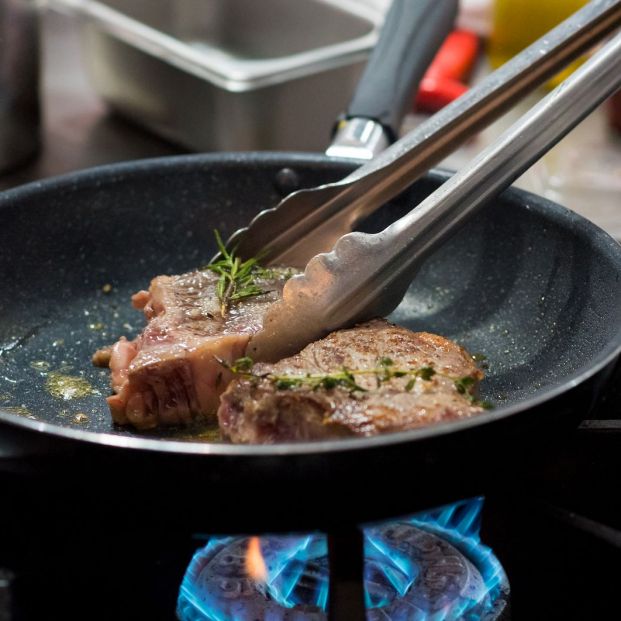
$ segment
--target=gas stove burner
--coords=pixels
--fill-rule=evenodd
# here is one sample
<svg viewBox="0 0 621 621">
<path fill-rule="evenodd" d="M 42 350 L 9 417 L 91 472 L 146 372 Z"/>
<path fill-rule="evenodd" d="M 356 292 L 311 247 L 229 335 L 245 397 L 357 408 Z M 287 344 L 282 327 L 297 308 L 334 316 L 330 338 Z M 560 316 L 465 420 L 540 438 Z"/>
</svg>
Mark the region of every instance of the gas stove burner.
<svg viewBox="0 0 621 621">
<path fill-rule="evenodd" d="M 393 586 L 394 590 L 389 597 L 370 610 L 367 618 L 371 621 L 383 619 L 422 619 L 427 618 L 462 619 L 465 612 L 472 618 L 481 618 L 490 607 L 490 600 L 483 577 L 470 560 L 455 547 L 437 535 L 407 523 L 394 523 L 367 532 L 367 540 L 384 549 L 384 559 L 373 559 L 378 571 L 373 571 L 375 584 L 386 594 Z M 365 583 L 367 594 L 371 593 L 369 582 L 370 572 L 366 570 Z M 403 593 L 396 583 L 404 581 L 411 582 Z M 400 561 L 388 552 L 398 549 Z M 396 581 L 394 576 L 399 573 L 400 577 Z"/>
<path fill-rule="evenodd" d="M 458 621 L 476 619 L 500 619 L 507 602 L 508 584 L 502 568 L 490 549 L 482 545 L 471 531 L 477 527 L 475 512 L 480 512 L 481 500 L 477 499 L 399 521 L 370 527 L 364 530 L 364 586 L 368 621 L 405 621 L 409 620 Z M 326 537 L 319 535 L 303 536 L 270 536 L 260 538 L 259 576 L 251 564 L 252 539 L 245 537 L 213 539 L 195 555 L 183 581 L 178 602 L 177 614 L 182 621 L 209 621 L 269 619 L 274 620 L 325 620 L 329 586 L 329 566 Z"/>
</svg>

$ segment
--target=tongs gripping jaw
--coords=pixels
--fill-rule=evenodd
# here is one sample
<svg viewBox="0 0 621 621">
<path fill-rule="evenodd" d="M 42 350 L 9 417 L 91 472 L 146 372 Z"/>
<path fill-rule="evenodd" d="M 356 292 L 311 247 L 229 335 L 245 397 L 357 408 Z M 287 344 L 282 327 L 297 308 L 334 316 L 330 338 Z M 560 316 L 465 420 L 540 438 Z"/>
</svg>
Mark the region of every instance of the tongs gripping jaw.
<svg viewBox="0 0 621 621">
<path fill-rule="evenodd" d="M 259 360 L 275 360 L 298 351 L 302 346 L 332 330 L 374 317 L 388 315 L 400 302 L 423 260 L 490 199 L 509 185 L 603 101 L 621 87 L 621 32 L 577 71 L 527 113 L 470 164 L 452 177 L 413 210 L 378 234 L 350 233 L 339 240 L 332 251 L 312 258 L 303 274 L 293 278 L 285 285 L 282 301 L 275 303 L 266 314 L 263 329 L 252 338 L 248 350 L 250 356 Z"/>
</svg>

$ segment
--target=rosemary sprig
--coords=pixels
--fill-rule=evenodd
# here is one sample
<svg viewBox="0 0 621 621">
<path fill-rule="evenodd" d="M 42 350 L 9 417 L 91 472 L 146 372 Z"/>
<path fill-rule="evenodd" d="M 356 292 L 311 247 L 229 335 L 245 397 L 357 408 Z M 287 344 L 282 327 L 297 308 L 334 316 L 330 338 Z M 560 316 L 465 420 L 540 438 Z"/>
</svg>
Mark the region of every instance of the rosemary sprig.
<svg viewBox="0 0 621 621">
<path fill-rule="evenodd" d="M 316 374 L 282 375 L 271 373 L 260 375 L 252 373 L 253 360 L 247 356 L 236 360 L 231 364 L 217 357 L 220 364 L 236 374 L 249 379 L 266 379 L 274 384 L 277 389 L 286 390 L 305 386 L 313 390 L 341 387 L 349 390 L 350 394 L 369 391 L 357 383 L 356 376 L 375 376 L 378 389 L 384 383 L 396 378 L 410 377 L 404 389 L 410 393 L 419 379 L 423 381 L 429 381 L 435 376 L 444 377 L 452 380 L 458 393 L 462 394 L 472 405 L 479 406 L 489 410 L 492 406 L 488 403 L 478 400 L 471 390 L 475 383 L 474 377 L 468 376 L 457 378 L 437 372 L 432 366 L 404 369 L 395 368 L 394 361 L 388 357 L 379 358 L 377 367 L 369 369 L 354 370 L 342 367 L 340 371 L 323 374 Z"/>
<path fill-rule="evenodd" d="M 218 231 L 214 229 L 214 233 L 221 258 L 207 265 L 206 269 L 218 274 L 219 278 L 215 288 L 220 304 L 221 315 L 224 317 L 232 304 L 240 300 L 265 294 L 269 292 L 256 285 L 256 278 L 265 277 L 266 272 L 258 263 L 258 258 L 253 258 L 243 261 L 235 255 L 234 251 L 228 251 Z"/>
</svg>

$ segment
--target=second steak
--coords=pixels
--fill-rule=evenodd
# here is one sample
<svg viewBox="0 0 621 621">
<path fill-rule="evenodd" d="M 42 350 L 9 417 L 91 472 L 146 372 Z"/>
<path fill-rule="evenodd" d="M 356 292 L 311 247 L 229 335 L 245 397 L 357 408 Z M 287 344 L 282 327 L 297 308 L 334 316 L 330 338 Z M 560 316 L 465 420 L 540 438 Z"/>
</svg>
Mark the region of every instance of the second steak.
<svg viewBox="0 0 621 621">
<path fill-rule="evenodd" d="M 447 420 L 469 417 L 484 410 L 473 395 L 483 375 L 463 348 L 448 339 L 425 332 L 416 333 L 381 320 L 374 320 L 347 330 L 340 330 L 308 346 L 298 354 L 274 364 L 255 364 L 251 372 L 233 381 L 222 396 L 218 416 L 221 431 L 236 443 L 270 443 L 308 440 L 347 436 L 368 436 L 414 428 Z M 350 374 L 348 381 L 333 381 L 345 372 Z"/>
</svg>

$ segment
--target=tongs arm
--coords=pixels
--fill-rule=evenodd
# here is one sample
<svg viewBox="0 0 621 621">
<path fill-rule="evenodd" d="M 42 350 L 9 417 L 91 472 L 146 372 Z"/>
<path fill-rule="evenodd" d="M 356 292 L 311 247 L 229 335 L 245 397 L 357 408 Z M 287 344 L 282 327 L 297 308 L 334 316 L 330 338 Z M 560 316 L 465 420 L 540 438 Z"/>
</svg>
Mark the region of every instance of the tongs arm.
<svg viewBox="0 0 621 621">
<path fill-rule="evenodd" d="M 554 75 L 568 63 L 586 51 L 621 24 L 621 0 L 592 0 L 591 2 L 486 78 L 479 84 L 341 181 L 309 190 L 301 190 L 284 199 L 277 207 L 266 210 L 257 216 L 248 227 L 237 232 L 228 240 L 231 247 L 235 246 L 239 255 L 246 258 L 260 254 L 267 263 L 303 267 L 313 255 L 330 250 L 340 237 L 354 228 L 359 221 L 397 195 L 467 139 L 496 119 L 525 95 Z"/>
<path fill-rule="evenodd" d="M 563 137 L 599 104 L 621 87 L 621 32 L 580 68 L 522 117 L 494 143 L 409 213 L 378 234 L 351 233 L 342 237 L 331 252 L 314 257 L 308 264 L 304 274 L 291 279 L 284 288 L 283 299 L 269 310 L 264 320 L 264 328 L 250 341 L 248 354 L 258 360 L 274 360 L 299 350 L 302 346 L 332 330 L 372 317 L 388 315 L 399 304 L 422 261 L 489 199 L 505 188 Z"/>
</svg>

